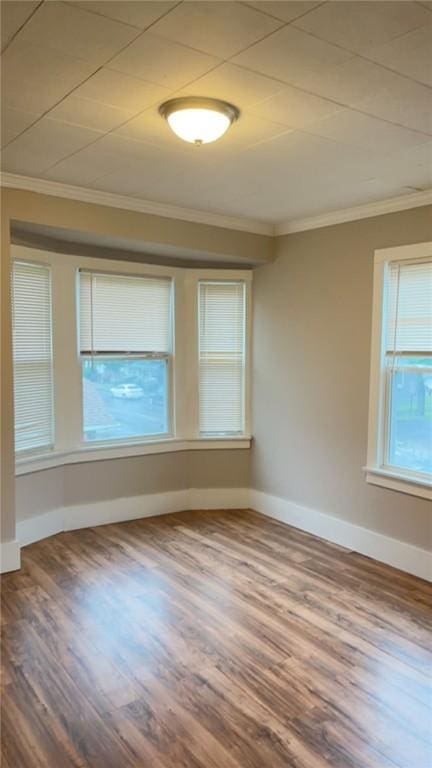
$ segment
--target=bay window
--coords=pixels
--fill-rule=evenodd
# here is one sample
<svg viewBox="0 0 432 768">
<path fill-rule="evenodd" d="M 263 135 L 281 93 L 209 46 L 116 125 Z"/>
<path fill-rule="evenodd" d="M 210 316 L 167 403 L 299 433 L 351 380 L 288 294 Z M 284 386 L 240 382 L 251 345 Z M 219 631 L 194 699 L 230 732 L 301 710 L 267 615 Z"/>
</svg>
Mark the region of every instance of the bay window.
<svg viewBox="0 0 432 768">
<path fill-rule="evenodd" d="M 16 457 L 18 474 L 60 464 L 174 450 L 221 447 L 249 447 L 248 388 L 248 335 L 251 271 L 199 270 L 66 255 L 13 245 L 13 299 Z"/>
<path fill-rule="evenodd" d="M 368 481 L 432 498 L 432 244 L 426 244 L 377 251 L 375 270 L 375 294 L 368 458 Z"/>
</svg>

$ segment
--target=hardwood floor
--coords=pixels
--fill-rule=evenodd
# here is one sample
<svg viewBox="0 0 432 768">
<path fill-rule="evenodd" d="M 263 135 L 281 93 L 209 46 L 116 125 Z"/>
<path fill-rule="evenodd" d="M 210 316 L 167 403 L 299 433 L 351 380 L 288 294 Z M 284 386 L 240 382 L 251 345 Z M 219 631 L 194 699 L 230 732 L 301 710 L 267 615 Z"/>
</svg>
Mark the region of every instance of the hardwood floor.
<svg viewBox="0 0 432 768">
<path fill-rule="evenodd" d="M 432 768 L 432 691 L 429 680 L 432 667 L 432 585 L 252 512 L 191 512 L 65 533 L 29 546 L 22 551 L 22 570 L 2 577 L 3 623 L 2 768 L 325 768 Z"/>
</svg>

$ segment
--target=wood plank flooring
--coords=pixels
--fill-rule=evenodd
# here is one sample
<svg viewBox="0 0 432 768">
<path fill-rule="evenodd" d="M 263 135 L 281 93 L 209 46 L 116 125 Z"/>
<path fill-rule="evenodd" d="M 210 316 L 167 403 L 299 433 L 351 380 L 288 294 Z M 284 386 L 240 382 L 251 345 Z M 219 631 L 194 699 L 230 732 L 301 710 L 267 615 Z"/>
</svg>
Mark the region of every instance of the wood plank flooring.
<svg viewBox="0 0 432 768">
<path fill-rule="evenodd" d="M 191 512 L 65 533 L 29 546 L 22 551 L 22 570 L 2 577 L 3 678 L 2 683 L 2 768 L 325 768 L 432 768 L 432 585 L 257 514 L 241 512 Z"/>
</svg>

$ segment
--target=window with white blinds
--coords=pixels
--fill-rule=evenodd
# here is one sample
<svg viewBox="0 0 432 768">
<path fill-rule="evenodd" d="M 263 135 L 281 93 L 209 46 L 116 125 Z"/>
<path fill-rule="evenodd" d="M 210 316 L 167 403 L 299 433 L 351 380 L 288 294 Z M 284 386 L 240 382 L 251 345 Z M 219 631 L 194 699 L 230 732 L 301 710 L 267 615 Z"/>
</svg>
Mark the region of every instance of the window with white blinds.
<svg viewBox="0 0 432 768">
<path fill-rule="evenodd" d="M 169 364 L 171 344 L 171 279 L 129 276 L 119 274 L 81 271 L 80 276 L 80 348 L 82 361 L 83 411 L 83 432 L 85 441 L 135 440 L 157 435 L 167 435 L 170 431 L 170 385 Z"/>
<path fill-rule="evenodd" d="M 14 377 L 15 435 L 15 448 L 17 453 L 45 451 L 53 447 L 54 437 L 53 393 L 52 337 L 51 320 L 51 277 L 49 267 L 41 265 L 16 261 L 13 266 L 12 279 L 13 339 Z"/>
<path fill-rule="evenodd" d="M 199 281 L 199 421 L 200 433 L 204 435 L 236 435 L 243 434 L 245 429 L 245 366 L 246 344 L 246 291 L 244 281 Z"/>
<path fill-rule="evenodd" d="M 12 244 L 13 330 L 16 443 L 16 473 L 72 462 L 81 451 L 84 461 L 177 450 L 213 447 L 216 437 L 220 449 L 249 447 L 247 321 L 253 271 L 187 268 L 66 255 Z"/>
<path fill-rule="evenodd" d="M 167 278 L 150 278 L 80 271 L 80 353 L 111 353 L 116 352 L 139 353 L 168 353 L 170 348 L 170 310 L 171 280 Z"/>
<path fill-rule="evenodd" d="M 418 354 L 424 352 L 428 354 L 432 354 L 432 259 L 418 262 L 394 263 L 390 264 L 388 272 L 387 317 L 385 332 L 385 345 L 387 354 L 392 355 Z"/>
</svg>

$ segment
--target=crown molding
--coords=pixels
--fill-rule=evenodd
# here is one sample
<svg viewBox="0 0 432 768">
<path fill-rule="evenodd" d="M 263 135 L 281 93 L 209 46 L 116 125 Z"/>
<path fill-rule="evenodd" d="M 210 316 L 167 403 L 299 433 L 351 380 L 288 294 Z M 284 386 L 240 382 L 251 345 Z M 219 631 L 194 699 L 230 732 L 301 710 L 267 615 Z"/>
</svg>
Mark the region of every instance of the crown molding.
<svg viewBox="0 0 432 768">
<path fill-rule="evenodd" d="M 290 220 L 276 224 L 273 229 L 273 234 L 277 236 L 315 229 L 395 212 L 401 211 L 432 204 L 432 189 L 430 189 L 397 197 L 337 210 L 317 216 Z"/>
<path fill-rule="evenodd" d="M 0 177 L 0 186 L 10 188 L 18 189 L 95 204 L 185 221 L 263 235 L 273 235 L 274 229 L 272 224 L 252 219 L 226 216 L 194 209 L 186 208 L 102 191 L 75 186 L 49 180 L 8 173 L 2 173 Z"/>
<path fill-rule="evenodd" d="M 432 189 L 412 193 L 392 198 L 333 211 L 316 216 L 288 220 L 273 224 L 253 219 L 233 217 L 120 195 L 52 181 L 3 172 L 0 176 L 0 186 L 19 189 L 137 212 L 213 226 L 269 236 L 278 236 L 320 228 L 432 204 Z"/>
</svg>

